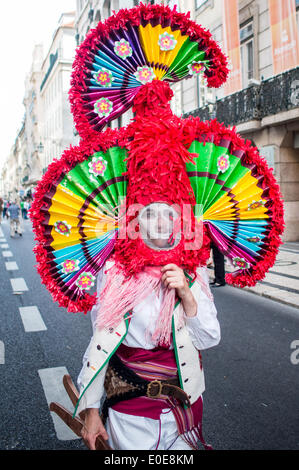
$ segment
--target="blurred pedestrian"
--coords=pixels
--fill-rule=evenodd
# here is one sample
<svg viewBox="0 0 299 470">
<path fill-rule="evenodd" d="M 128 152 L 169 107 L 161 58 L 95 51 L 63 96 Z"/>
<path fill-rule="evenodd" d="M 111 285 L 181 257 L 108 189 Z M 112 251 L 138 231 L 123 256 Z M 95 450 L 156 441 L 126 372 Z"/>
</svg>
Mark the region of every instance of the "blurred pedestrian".
<svg viewBox="0 0 299 470">
<path fill-rule="evenodd" d="M 23 218 L 27 220 L 28 218 L 28 211 L 30 207 L 30 204 L 28 200 L 25 200 L 24 203 L 24 214 Z"/>
<path fill-rule="evenodd" d="M 16 201 L 13 201 L 9 206 L 7 211 L 10 218 L 10 236 L 13 238 L 15 234 L 19 234 L 19 236 L 22 236 L 22 234 L 20 222 L 20 214 L 21 210 L 19 205 L 18 205 Z"/>
<path fill-rule="evenodd" d="M 8 219 L 8 215 L 7 210 L 9 206 L 9 202 L 6 200 L 4 200 L 3 216 L 3 221 L 5 217 Z"/>
<path fill-rule="evenodd" d="M 0 198 L 0 225 L 2 221 L 2 215 L 4 208 L 4 202 L 2 198 Z"/>
<path fill-rule="evenodd" d="M 225 271 L 224 256 L 214 243 L 211 243 L 211 247 L 213 255 L 214 269 L 214 281 L 210 282 L 211 287 L 218 287 L 223 286 L 226 284 L 225 277 Z"/>
<path fill-rule="evenodd" d="M 24 200 L 22 199 L 20 203 L 20 206 L 23 220 L 25 218 L 24 215 Z"/>
</svg>

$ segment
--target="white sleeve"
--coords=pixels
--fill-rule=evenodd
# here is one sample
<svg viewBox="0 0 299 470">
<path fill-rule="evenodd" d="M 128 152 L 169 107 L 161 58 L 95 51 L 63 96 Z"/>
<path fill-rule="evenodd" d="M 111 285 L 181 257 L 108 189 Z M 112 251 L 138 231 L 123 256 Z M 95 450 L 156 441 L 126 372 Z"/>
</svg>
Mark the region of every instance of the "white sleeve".
<svg viewBox="0 0 299 470">
<path fill-rule="evenodd" d="M 97 301 L 92 308 L 90 315 L 92 324 L 93 334 L 95 330 L 95 325 L 97 314 L 100 304 L 99 300 L 100 294 L 105 284 L 106 280 L 106 276 L 104 272 L 106 268 L 106 265 L 104 265 L 98 274 L 97 279 Z M 82 387 L 82 377 L 85 363 L 86 363 L 88 358 L 92 337 L 90 342 L 84 354 L 82 362 L 83 366 L 81 370 L 77 379 L 77 382 L 80 392 Z M 100 406 L 101 400 L 97 401 L 97 402 L 90 406 L 90 408 L 99 408 Z"/>
<path fill-rule="evenodd" d="M 217 311 L 214 302 L 213 296 L 210 290 L 209 283 L 209 279 L 206 267 L 199 267 L 197 270 L 198 276 L 200 276 L 200 280 L 195 280 L 201 285 L 201 289 L 199 291 L 199 295 L 194 296 L 198 306 L 196 317 L 188 317 L 184 315 L 188 331 L 193 343 L 197 349 L 201 350 L 210 348 L 219 344 L 221 336 L 220 331 L 220 326 L 217 317 Z"/>
</svg>

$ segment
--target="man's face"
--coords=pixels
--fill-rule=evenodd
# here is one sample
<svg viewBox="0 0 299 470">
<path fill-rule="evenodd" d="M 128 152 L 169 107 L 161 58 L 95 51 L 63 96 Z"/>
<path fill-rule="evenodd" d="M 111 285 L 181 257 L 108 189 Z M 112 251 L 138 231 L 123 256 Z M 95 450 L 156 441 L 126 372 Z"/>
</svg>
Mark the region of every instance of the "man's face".
<svg viewBox="0 0 299 470">
<path fill-rule="evenodd" d="M 177 244 L 177 240 L 172 236 L 174 228 L 174 222 L 179 216 L 175 209 L 167 203 L 161 203 L 152 203 L 142 209 L 138 217 L 138 220 L 142 237 L 146 243 L 154 249 L 171 249 Z"/>
</svg>

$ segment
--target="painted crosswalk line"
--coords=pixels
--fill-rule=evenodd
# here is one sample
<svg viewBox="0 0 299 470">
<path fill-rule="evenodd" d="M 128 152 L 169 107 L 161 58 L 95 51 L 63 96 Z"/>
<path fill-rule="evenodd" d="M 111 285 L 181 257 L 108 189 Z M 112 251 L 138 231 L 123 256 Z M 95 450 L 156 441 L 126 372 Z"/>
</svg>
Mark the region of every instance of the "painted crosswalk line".
<svg viewBox="0 0 299 470">
<path fill-rule="evenodd" d="M 4 238 L 0 238 L 0 243 L 6 243 L 7 240 Z"/>
<path fill-rule="evenodd" d="M 1 249 L 8 249 L 9 247 L 9 245 L 7 244 L 1 244 Z"/>
<path fill-rule="evenodd" d="M 5 262 L 6 270 L 8 271 L 12 271 L 19 270 L 19 268 L 16 262 L 12 261 L 13 262 Z"/>
<path fill-rule="evenodd" d="M 39 311 L 38 307 L 34 306 L 28 306 L 26 307 L 19 307 L 19 309 L 24 328 L 26 332 L 34 332 L 47 330 L 47 328 Z"/>
<path fill-rule="evenodd" d="M 3 257 L 12 257 L 13 255 L 11 251 L 3 251 L 2 253 Z"/>
<path fill-rule="evenodd" d="M 4 341 L 0 341 L 0 365 L 6 364 L 5 363 L 5 346 L 3 342 Z"/>
<path fill-rule="evenodd" d="M 24 292 L 29 290 L 24 279 L 25 278 L 13 278 L 15 279 L 10 279 L 11 284 L 14 292 Z"/>
<path fill-rule="evenodd" d="M 49 407 L 51 402 L 57 402 L 59 403 L 72 412 L 73 410 L 73 406 L 64 388 L 63 383 L 63 376 L 69 373 L 65 367 L 55 367 L 57 368 L 40 369 L 38 372 L 40 377 L 47 402 Z M 79 439 L 79 437 L 72 432 L 66 425 L 54 412 L 50 412 L 52 417 L 56 434 L 59 440 L 68 440 Z"/>
</svg>

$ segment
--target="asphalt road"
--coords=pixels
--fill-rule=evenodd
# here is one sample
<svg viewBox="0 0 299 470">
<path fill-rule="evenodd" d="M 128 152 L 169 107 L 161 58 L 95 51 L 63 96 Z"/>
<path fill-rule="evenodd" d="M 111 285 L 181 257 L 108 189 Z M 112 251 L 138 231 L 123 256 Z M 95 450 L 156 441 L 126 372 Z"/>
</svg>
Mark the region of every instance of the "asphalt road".
<svg viewBox="0 0 299 470">
<path fill-rule="evenodd" d="M 299 449 L 299 365 L 291 362 L 291 343 L 299 338 L 299 310 L 247 292 L 227 286 L 213 289 L 223 338 L 218 346 L 202 352 L 206 383 L 206 391 L 204 395 L 204 437 L 216 450 L 253 449 L 258 450 Z M 1 251 L 11 251 L 13 257 L 7 258 L 0 253 L 0 335 L 2 356 L 0 355 L 1 423 L 0 450 L 61 450 L 86 449 L 80 439 L 62 440 L 57 432 L 49 409 L 39 371 L 65 367 L 75 381 L 81 368 L 82 357 L 90 339 L 91 329 L 89 315 L 68 313 L 53 302 L 51 296 L 42 284 L 34 266 L 35 260 L 32 250 L 34 243 L 29 220 L 25 221 L 23 237 L 10 239 L 7 221 L 0 226 L 7 242 L 1 241 L 1 245 L 8 244 L 8 248 L 1 247 Z M 25 331 L 19 308 L 36 305 L 47 329 L 37 331 Z M 21 294 L 13 293 L 11 282 L 15 278 L 23 278 L 29 289 Z M 14 260 L 20 268 L 16 271 L 7 271 L 6 263 Z"/>
</svg>

